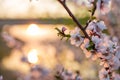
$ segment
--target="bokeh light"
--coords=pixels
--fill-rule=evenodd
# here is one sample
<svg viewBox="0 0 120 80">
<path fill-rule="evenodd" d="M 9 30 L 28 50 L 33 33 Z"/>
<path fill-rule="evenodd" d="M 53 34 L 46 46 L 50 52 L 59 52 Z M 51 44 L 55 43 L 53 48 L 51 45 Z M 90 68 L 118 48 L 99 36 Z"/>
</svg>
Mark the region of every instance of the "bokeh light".
<svg viewBox="0 0 120 80">
<path fill-rule="evenodd" d="M 38 54 L 36 49 L 32 49 L 32 51 L 31 49 L 29 53 L 28 51 L 28 61 L 31 63 L 37 63 L 38 59 L 37 54 Z"/>
</svg>

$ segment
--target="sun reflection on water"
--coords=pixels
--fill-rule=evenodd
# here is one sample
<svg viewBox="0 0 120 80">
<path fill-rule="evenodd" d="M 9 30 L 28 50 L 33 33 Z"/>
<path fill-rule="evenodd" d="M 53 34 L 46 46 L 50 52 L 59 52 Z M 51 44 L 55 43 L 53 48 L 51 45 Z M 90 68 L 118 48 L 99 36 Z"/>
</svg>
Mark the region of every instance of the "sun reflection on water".
<svg viewBox="0 0 120 80">
<path fill-rule="evenodd" d="M 28 60 L 29 62 L 34 64 L 37 63 L 38 59 L 37 53 L 38 54 L 36 49 L 32 49 L 28 54 Z"/>
</svg>

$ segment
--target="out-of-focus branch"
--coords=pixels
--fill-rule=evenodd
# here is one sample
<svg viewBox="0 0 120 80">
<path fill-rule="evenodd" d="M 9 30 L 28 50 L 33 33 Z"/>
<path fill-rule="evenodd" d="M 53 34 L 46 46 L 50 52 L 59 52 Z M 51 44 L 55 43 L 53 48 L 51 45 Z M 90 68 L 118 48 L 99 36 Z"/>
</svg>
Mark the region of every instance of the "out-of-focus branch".
<svg viewBox="0 0 120 80">
<path fill-rule="evenodd" d="M 86 29 L 90 22 L 93 20 L 94 16 L 97 6 L 96 4 L 97 0 L 96 1 L 91 4 L 93 4 L 93 8 L 91 13 L 90 18 L 86 24 L 84 28 L 85 29 Z"/>
<path fill-rule="evenodd" d="M 90 39 L 90 38 L 84 28 L 79 22 L 70 10 L 67 6 L 66 4 L 66 0 L 58 0 L 58 3 L 59 1 L 68 13 L 69 15 L 77 25 L 81 30 L 84 34 L 86 38 Z"/>
</svg>

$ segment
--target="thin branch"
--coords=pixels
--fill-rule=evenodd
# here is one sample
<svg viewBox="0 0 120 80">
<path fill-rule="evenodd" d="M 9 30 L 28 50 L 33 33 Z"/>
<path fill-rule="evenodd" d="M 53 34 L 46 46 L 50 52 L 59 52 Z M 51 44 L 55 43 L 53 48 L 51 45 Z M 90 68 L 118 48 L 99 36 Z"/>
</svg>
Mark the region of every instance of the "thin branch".
<svg viewBox="0 0 120 80">
<path fill-rule="evenodd" d="M 91 4 L 93 4 L 93 8 L 92 12 L 90 16 L 90 18 L 86 24 L 84 28 L 86 30 L 87 27 L 92 20 L 93 17 L 95 13 L 97 6 L 95 1 L 94 3 Z M 96 0 L 96 1 L 97 1 L 98 0 Z"/>
<path fill-rule="evenodd" d="M 83 27 L 76 18 L 70 10 L 65 3 L 66 0 L 62 1 L 63 0 L 58 0 L 66 10 L 67 11 L 69 15 L 77 25 L 81 30 L 84 34 L 86 38 L 87 37 L 90 41 L 90 38 L 87 33 Z"/>
<path fill-rule="evenodd" d="M 85 31 L 86 29 L 87 28 L 89 24 L 92 20 L 91 19 L 89 20 L 88 21 L 85 26 L 84 29 Z"/>
</svg>

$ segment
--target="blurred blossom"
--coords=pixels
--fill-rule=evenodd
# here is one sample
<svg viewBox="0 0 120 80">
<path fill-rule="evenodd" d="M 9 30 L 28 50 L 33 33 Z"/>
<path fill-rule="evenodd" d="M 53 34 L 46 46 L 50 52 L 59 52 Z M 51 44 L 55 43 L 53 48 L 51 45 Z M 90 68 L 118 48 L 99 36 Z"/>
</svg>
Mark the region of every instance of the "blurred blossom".
<svg viewBox="0 0 120 80">
<path fill-rule="evenodd" d="M 112 41 L 116 43 L 117 41 L 118 43 L 118 39 L 115 35 L 112 39 Z"/>
<path fill-rule="evenodd" d="M 117 57 L 120 59 L 120 50 L 118 50 L 115 55 Z M 119 47 L 118 49 L 120 49 Z"/>
<path fill-rule="evenodd" d="M 110 11 L 111 4 L 111 0 L 98 0 L 97 4 L 97 8 L 98 12 L 104 15 Z"/>
<path fill-rule="evenodd" d="M 30 69 L 30 73 L 27 75 L 24 80 L 46 80 L 45 78 L 46 78 L 48 73 L 44 68 L 41 68 L 39 65 L 35 65 L 35 66 L 31 67 L 31 69 Z M 45 76 L 46 76 L 46 77 Z"/>
<path fill-rule="evenodd" d="M 97 1 L 97 5 L 96 3 L 97 7 L 97 9 L 98 13 L 104 15 L 110 11 L 111 7 L 111 0 L 96 0 Z M 92 4 L 96 1 L 94 0 L 88 0 L 88 1 L 88 5 Z"/>
<path fill-rule="evenodd" d="M 120 74 L 113 73 L 114 80 L 120 80 Z"/>
<path fill-rule="evenodd" d="M 119 69 L 120 65 L 120 61 L 118 57 L 116 56 L 114 56 L 113 59 L 113 64 L 114 62 L 113 69 L 117 69 L 115 70 Z"/>
<path fill-rule="evenodd" d="M 6 41 L 8 46 L 10 47 L 14 47 L 16 43 L 15 39 L 7 33 L 5 32 L 3 32 L 2 35 L 3 39 Z"/>
<path fill-rule="evenodd" d="M 92 6 L 91 3 L 95 1 L 93 0 L 71 0 L 74 1 L 75 4 L 84 6 L 91 7 Z"/>
<path fill-rule="evenodd" d="M 96 44 L 100 43 L 102 40 L 97 36 L 92 36 L 92 41 Z"/>
<path fill-rule="evenodd" d="M 27 57 L 23 56 L 22 58 L 21 56 L 21 61 L 23 62 L 27 62 L 28 64 L 28 60 Z"/>
<path fill-rule="evenodd" d="M 0 76 L 0 80 L 3 80 L 3 76 L 1 74 Z"/>
<path fill-rule="evenodd" d="M 60 80 L 58 79 L 63 80 L 82 80 L 82 79 L 79 72 L 78 71 L 75 73 L 71 72 L 73 71 L 62 69 L 62 71 L 59 70 L 55 76 L 57 80 Z"/>
<path fill-rule="evenodd" d="M 108 71 L 103 68 L 103 69 L 100 70 L 99 75 L 100 80 L 109 80 L 109 78 Z"/>
<path fill-rule="evenodd" d="M 21 50 L 21 46 L 22 47 L 24 43 L 21 41 L 15 38 L 6 32 L 2 32 L 2 34 L 1 34 L 4 40 L 5 40 L 7 45 L 9 46 L 7 47 L 14 48 Z"/>
<path fill-rule="evenodd" d="M 104 21 L 100 21 L 96 23 L 99 28 L 103 31 L 103 30 L 107 29 L 104 23 Z"/>
<path fill-rule="evenodd" d="M 93 3 L 95 1 L 93 0 L 87 0 L 91 3 Z"/>
</svg>

